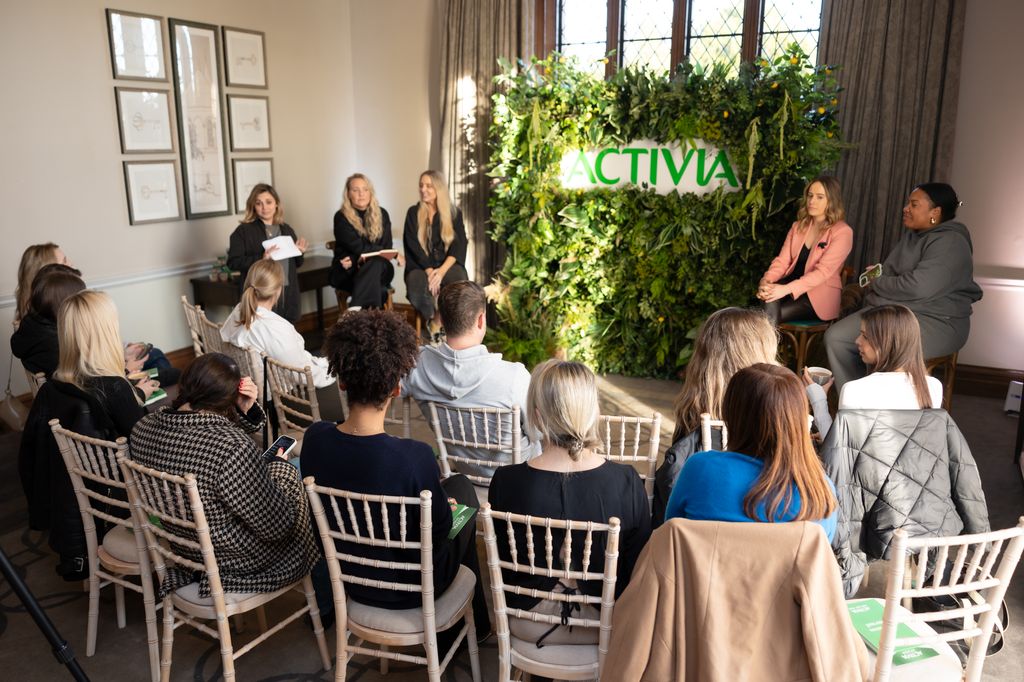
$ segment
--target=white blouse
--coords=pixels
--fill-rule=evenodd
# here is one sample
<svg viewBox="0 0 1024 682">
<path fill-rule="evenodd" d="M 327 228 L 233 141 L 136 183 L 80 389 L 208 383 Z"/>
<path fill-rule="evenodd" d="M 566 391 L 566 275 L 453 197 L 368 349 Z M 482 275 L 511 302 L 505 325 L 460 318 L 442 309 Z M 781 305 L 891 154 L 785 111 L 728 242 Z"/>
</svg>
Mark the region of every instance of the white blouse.
<svg viewBox="0 0 1024 682">
<path fill-rule="evenodd" d="M 312 356 L 305 348 L 304 340 L 291 323 L 271 310 L 257 307 L 256 316 L 248 330 L 241 322 L 240 303 L 234 309 L 221 328 L 221 339 L 240 347 L 251 347 L 261 351 L 276 361 L 298 368 L 310 366 L 315 386 L 321 388 L 331 385 L 337 379 L 328 373 L 328 362 L 325 358 Z"/>
<path fill-rule="evenodd" d="M 909 374 L 902 372 L 875 372 L 861 379 L 846 383 L 840 393 L 838 409 L 870 409 L 915 410 L 922 409 L 919 403 Z M 942 406 L 943 387 L 939 379 L 929 376 L 925 378 L 932 399 L 930 407 L 937 408 Z"/>
</svg>

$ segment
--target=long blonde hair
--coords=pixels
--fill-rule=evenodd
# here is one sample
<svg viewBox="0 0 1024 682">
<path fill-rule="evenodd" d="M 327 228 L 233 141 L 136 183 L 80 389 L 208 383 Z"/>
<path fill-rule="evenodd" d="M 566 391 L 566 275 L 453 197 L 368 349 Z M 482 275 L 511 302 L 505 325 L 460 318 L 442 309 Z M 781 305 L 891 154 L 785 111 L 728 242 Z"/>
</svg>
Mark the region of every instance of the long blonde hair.
<svg viewBox="0 0 1024 682">
<path fill-rule="evenodd" d="M 601 444 L 598 432 L 599 408 L 595 377 L 589 368 L 580 363 L 552 359 L 537 365 L 532 374 L 527 395 L 527 406 L 528 422 L 544 442 L 566 448 L 573 461 L 578 461 L 584 448 L 594 449 Z"/>
<path fill-rule="evenodd" d="M 822 184 L 827 202 L 823 224 L 820 232 L 843 220 L 845 216 L 845 210 L 843 204 L 840 185 L 836 176 L 822 175 L 813 179 L 805 186 L 797 216 L 798 228 L 801 232 L 805 232 L 814 222 L 807 212 L 807 199 L 811 186 L 815 183 Z"/>
<path fill-rule="evenodd" d="M 284 287 L 284 276 L 283 271 L 279 263 L 272 260 L 262 259 L 251 265 L 248 271 L 240 304 L 240 313 L 241 321 L 246 329 L 250 329 L 253 322 L 256 318 L 256 310 L 260 301 L 266 301 L 271 299 Z"/>
<path fill-rule="evenodd" d="M 113 300 L 104 292 L 86 289 L 72 295 L 60 306 L 57 316 L 59 360 L 54 376 L 57 380 L 72 384 L 85 391 L 85 380 L 96 377 L 125 377 L 125 361 L 119 326 L 118 312 Z"/>
<path fill-rule="evenodd" d="M 342 204 L 340 209 L 342 214 L 355 229 L 358 234 L 371 242 L 375 242 L 380 239 L 383 233 L 383 227 L 381 211 L 374 187 L 368 177 L 361 173 L 355 173 L 346 179 Z M 367 219 L 365 223 L 351 202 L 349 195 L 350 184 L 355 180 L 363 180 L 367 185 L 370 195 L 370 203 L 365 211 Z"/>
<path fill-rule="evenodd" d="M 31 245 L 24 251 L 19 265 L 17 285 L 15 292 L 16 305 L 15 322 L 19 322 L 29 311 L 29 307 L 32 285 L 35 276 L 43 266 L 57 262 L 56 252 L 60 248 L 57 244 L 51 242 L 42 244 Z"/>
<path fill-rule="evenodd" d="M 445 178 L 440 172 L 433 170 L 428 170 L 421 174 L 420 178 L 429 177 L 436 195 L 436 210 L 440 217 L 441 238 L 446 248 L 450 246 L 455 237 L 451 202 Z M 417 215 L 418 233 L 418 240 L 425 253 L 430 254 L 431 221 L 428 217 L 428 206 L 421 200 L 418 205 Z"/>
<path fill-rule="evenodd" d="M 676 423 L 673 442 L 698 429 L 701 414 L 707 412 L 714 418 L 720 418 L 724 396 L 730 379 L 739 370 L 757 363 L 775 363 L 779 338 L 770 320 L 762 311 L 730 307 L 714 312 L 700 327 L 694 346 L 694 353 L 686 368 L 682 388 L 675 401 Z"/>
<path fill-rule="evenodd" d="M 826 475 L 813 447 L 807 425 L 808 403 L 803 384 L 790 370 L 771 364 L 758 363 L 738 371 L 730 380 L 723 402 L 723 417 L 729 430 L 729 450 L 763 460 L 764 464 L 761 472 L 744 499 L 744 514 L 752 520 L 774 522 L 777 515 L 786 511 L 793 501 L 795 488 L 801 507 L 792 520 L 820 520 L 830 515 L 837 508 L 837 500 L 826 480 Z M 758 509 L 763 503 L 765 519 L 761 519 Z"/>
</svg>

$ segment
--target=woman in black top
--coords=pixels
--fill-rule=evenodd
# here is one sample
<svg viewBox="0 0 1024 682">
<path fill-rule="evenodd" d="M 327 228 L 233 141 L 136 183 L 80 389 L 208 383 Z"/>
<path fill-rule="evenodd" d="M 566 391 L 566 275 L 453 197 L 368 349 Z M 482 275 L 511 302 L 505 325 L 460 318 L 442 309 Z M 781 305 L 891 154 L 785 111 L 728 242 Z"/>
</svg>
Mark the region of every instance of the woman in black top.
<svg viewBox="0 0 1024 682">
<path fill-rule="evenodd" d="M 68 580 L 76 580 L 87 576 L 86 541 L 77 503 L 66 468 L 48 424 L 49 419 L 59 419 L 63 427 L 84 435 L 109 440 L 129 435 L 133 426 L 144 415 L 143 398 L 156 389 L 156 383 L 146 379 L 134 388 L 124 375 L 124 361 L 116 307 L 108 295 L 99 291 L 83 290 L 69 297 L 60 308 L 57 325 L 60 360 L 51 380 L 45 382 L 33 402 L 22 440 L 19 455 L 19 473 L 29 506 L 29 524 L 34 529 L 50 529 L 50 545 L 62 558 L 56 570 Z"/>
<path fill-rule="evenodd" d="M 532 374 L 526 407 L 530 425 L 542 443 L 542 454 L 527 462 L 498 468 L 491 482 L 488 499 L 496 511 L 558 519 L 607 523 L 612 516 L 620 519 L 619 558 L 615 591 L 617 597 L 626 587 L 639 554 L 651 534 L 650 509 L 643 483 L 633 467 L 609 461 L 593 449 L 601 443 L 597 430 L 599 411 L 594 373 L 580 363 L 551 360 L 537 366 Z M 542 640 L 546 645 L 597 642 L 597 630 L 561 627 L 551 630 L 547 625 L 519 619 L 510 619 L 511 634 L 526 641 Z M 509 607 L 567 616 L 599 618 L 598 610 L 590 606 L 588 613 L 562 614 L 562 603 L 509 593 L 505 596 Z M 558 588 L 559 579 L 506 572 L 507 583 L 534 589 L 566 591 L 577 588 L 568 584 Z M 591 571 L 602 568 L 606 542 L 604 534 L 595 534 L 591 554 Z M 603 588 L 599 581 L 579 583 L 578 589 L 586 594 L 599 597 Z M 506 534 L 498 532 L 497 545 L 502 560 L 511 560 Z M 581 567 L 583 539 L 572 543 L 572 567 Z M 526 546 L 525 533 L 520 526 L 516 531 L 519 550 Z M 562 547 L 564 531 L 553 531 L 554 547 Z"/>
<path fill-rule="evenodd" d="M 57 312 L 61 304 L 70 296 L 86 288 L 80 272 L 70 266 L 54 263 L 41 268 L 32 283 L 28 309 L 11 338 L 11 346 L 14 356 L 20 359 L 26 370 L 32 373 L 42 372 L 49 380 L 57 367 L 59 358 L 59 346 L 57 328 Z"/>
<path fill-rule="evenodd" d="M 363 254 L 385 251 L 394 251 L 389 213 L 380 207 L 372 183 L 365 175 L 356 172 L 346 180 L 343 202 L 340 210 L 334 215 L 334 258 L 331 270 L 331 283 L 334 288 L 351 293 L 348 310 L 383 307 L 394 273 L 390 259 L 396 258 L 400 267 L 405 262 L 401 254 L 396 253 L 363 258 Z"/>
<path fill-rule="evenodd" d="M 295 231 L 283 220 L 283 213 L 279 197 L 273 187 L 263 182 L 253 187 L 246 204 L 246 213 L 243 221 L 230 236 L 227 264 L 230 269 L 241 271 L 240 283 L 244 282 L 249 267 L 259 259 L 272 259 L 277 246 L 264 250 L 263 241 L 280 236 L 288 236 L 295 240 L 298 250 L 304 254 L 309 246 L 304 238 L 297 238 Z M 298 320 L 300 313 L 300 303 L 297 270 L 303 263 L 303 255 L 279 261 L 285 272 L 285 289 L 274 311 L 292 323 Z"/>
<path fill-rule="evenodd" d="M 427 324 L 432 335 L 440 329 L 440 322 L 436 307 L 436 298 L 442 286 L 449 283 L 469 279 L 465 267 L 467 240 L 461 211 L 452 206 L 444 177 L 437 171 L 427 170 L 420 177 L 419 184 L 420 202 L 407 210 L 403 241 L 408 262 L 405 277 L 408 299 Z"/>
</svg>

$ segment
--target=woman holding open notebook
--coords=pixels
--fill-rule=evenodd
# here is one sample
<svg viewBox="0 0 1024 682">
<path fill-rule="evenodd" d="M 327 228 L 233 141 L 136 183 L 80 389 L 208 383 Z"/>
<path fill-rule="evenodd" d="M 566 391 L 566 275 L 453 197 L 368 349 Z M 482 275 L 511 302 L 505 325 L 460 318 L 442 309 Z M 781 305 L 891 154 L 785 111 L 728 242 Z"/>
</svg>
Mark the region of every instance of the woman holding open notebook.
<svg viewBox="0 0 1024 682">
<path fill-rule="evenodd" d="M 269 184 L 261 183 L 254 186 L 246 203 L 246 211 L 243 221 L 230 236 L 227 264 L 230 269 L 240 271 L 244 283 L 249 267 L 261 259 L 276 259 L 284 269 L 285 287 L 274 311 L 294 324 L 300 314 L 300 306 L 297 270 L 303 263 L 303 253 L 309 248 L 305 238 L 298 238 L 293 228 L 283 221 L 283 211 L 277 191 Z M 298 252 L 297 256 L 280 258 L 281 254 L 286 252 L 287 246 L 275 244 L 265 248 L 265 241 L 281 237 L 290 237 Z"/>
<path fill-rule="evenodd" d="M 356 172 L 346 180 L 342 206 L 334 215 L 334 258 L 331 271 L 331 284 L 337 289 L 345 290 L 352 295 L 347 309 L 382 308 L 387 298 L 387 291 L 395 274 L 390 260 L 396 259 L 399 266 L 404 266 L 404 257 L 394 249 L 389 213 L 379 205 L 372 183 L 365 175 Z"/>
</svg>

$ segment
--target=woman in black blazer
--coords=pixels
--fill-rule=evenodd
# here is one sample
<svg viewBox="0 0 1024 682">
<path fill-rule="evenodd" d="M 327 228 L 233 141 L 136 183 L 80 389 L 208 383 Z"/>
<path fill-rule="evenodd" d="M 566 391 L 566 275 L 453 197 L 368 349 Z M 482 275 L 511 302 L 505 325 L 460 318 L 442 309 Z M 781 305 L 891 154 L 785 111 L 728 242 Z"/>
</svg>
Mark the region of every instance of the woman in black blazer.
<svg viewBox="0 0 1024 682">
<path fill-rule="evenodd" d="M 278 194 L 271 185 L 261 183 L 254 186 L 246 203 L 246 213 L 243 221 L 230 236 L 227 264 L 230 269 L 241 271 L 240 282 L 244 282 L 250 265 L 261 259 L 271 259 L 277 247 L 272 247 L 268 250 L 263 249 L 263 242 L 276 236 L 289 236 L 295 241 L 300 252 L 304 253 L 308 247 L 307 240 L 298 238 L 295 232 L 288 224 L 283 222 L 283 212 Z M 303 263 L 303 255 L 279 261 L 285 272 L 285 288 L 273 311 L 293 323 L 298 320 L 300 313 L 300 303 L 297 270 Z"/>
<path fill-rule="evenodd" d="M 398 253 L 362 258 L 364 254 L 393 250 L 392 226 L 388 212 L 379 205 L 372 183 L 365 175 L 356 172 L 346 180 L 342 207 L 334 214 L 334 257 L 331 270 L 331 285 L 337 288 L 351 293 L 348 310 L 367 308 L 383 308 L 394 273 L 391 258 L 396 259 L 399 266 L 404 265 L 404 257 Z"/>
<path fill-rule="evenodd" d="M 443 285 L 468 279 L 465 264 L 468 243 L 461 211 L 452 206 L 445 179 L 438 171 L 427 170 L 420 177 L 419 184 L 420 202 L 408 209 L 404 229 L 404 243 L 407 262 L 405 277 L 408 300 L 428 324 L 428 328 L 433 335 L 439 330 L 440 324 L 436 306 L 436 298 Z"/>
</svg>

